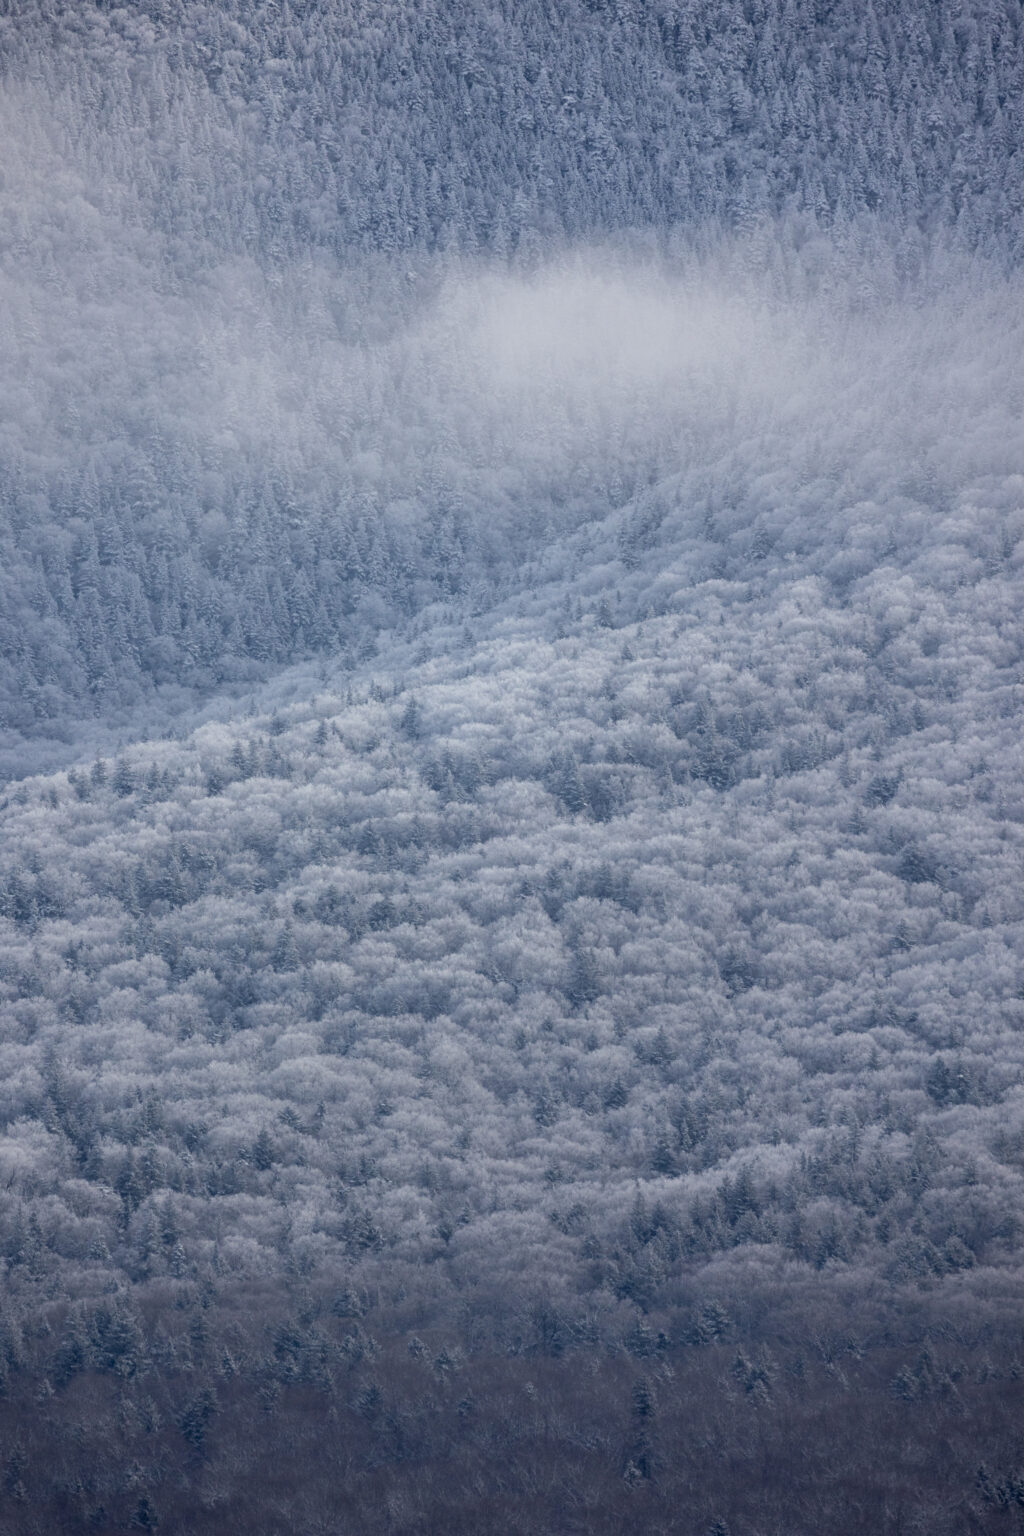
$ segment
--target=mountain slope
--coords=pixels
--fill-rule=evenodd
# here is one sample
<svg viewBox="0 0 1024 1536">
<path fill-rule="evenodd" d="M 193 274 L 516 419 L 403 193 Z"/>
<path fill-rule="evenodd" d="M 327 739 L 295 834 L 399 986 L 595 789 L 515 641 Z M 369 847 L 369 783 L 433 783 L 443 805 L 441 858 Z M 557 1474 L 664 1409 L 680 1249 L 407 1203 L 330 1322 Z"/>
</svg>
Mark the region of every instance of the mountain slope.
<svg viewBox="0 0 1024 1536">
<path fill-rule="evenodd" d="M 1021 1203 L 1024 1174 L 1024 788 L 1020 748 L 1024 396 L 1021 284 L 1022 5 L 773 0 L 452 4 L 16 0 L 0 11 L 0 1266 L 0 1531 L 251 1531 L 258 1536 L 794 1532 L 1004 1532 L 1021 1500 Z"/>
<path fill-rule="evenodd" d="M 1015 1293 L 1024 1111 L 1019 896 L 1023 807 L 1012 642 L 1019 564 L 1011 548 L 973 567 L 961 546 L 965 582 L 937 579 L 927 550 L 901 547 L 839 592 L 783 553 L 756 555 L 746 581 L 699 572 L 671 514 L 637 539 L 637 514 L 621 519 L 620 610 L 646 599 L 648 617 L 617 611 L 611 581 L 570 548 L 580 574 L 472 618 L 471 628 L 425 624 L 365 669 L 342 676 L 343 693 L 299 671 L 275 685 L 261 712 L 25 784 L 5 806 L 3 1140 L 8 1324 L 25 1340 L 11 1362 L 58 1383 L 56 1423 L 108 1370 L 137 1417 L 150 1399 L 183 1423 L 195 1404 L 167 1320 L 175 1300 L 203 1337 L 196 1360 L 235 1362 L 217 1390 L 231 1412 L 197 1433 L 208 1460 L 191 1475 L 238 1510 L 233 1472 L 250 1390 L 278 1392 L 297 1435 L 304 1392 L 334 1399 L 372 1466 L 388 1435 L 409 1436 L 423 1405 L 400 1351 L 422 1349 L 422 1333 L 467 1372 L 461 1388 L 501 1414 L 487 1381 L 515 1336 L 532 1369 L 563 1358 L 548 1388 L 560 1414 L 592 1412 L 578 1370 L 593 1356 L 634 1362 L 614 1392 L 628 1400 L 637 1371 L 657 1367 L 666 1442 L 697 1380 L 714 1402 L 734 1355 L 748 1392 L 777 1396 L 779 1359 L 792 1363 L 839 1294 L 854 1323 L 854 1414 L 877 1426 L 896 1378 L 912 1399 L 921 1387 L 920 1310 L 936 1324 L 968 1307 L 982 1332 L 939 1368 L 981 1381 L 976 1350 L 1007 1339 Z M 587 1486 L 621 1455 L 640 1469 L 606 1493 L 606 1517 L 656 1454 L 628 1414 L 599 1435 Z M 73 1509 L 122 1500 L 116 1469 L 131 1445 L 156 1508 L 170 1498 L 135 1428 Z M 956 1453 L 937 1529 L 985 1509 L 972 1479 L 973 1430 Z M 419 1477 L 409 1488 L 426 1524 L 467 1518 Z M 1006 1399 L 997 1375 L 972 1410 L 972 1426 Z M 940 551 L 963 527 L 954 508 L 932 534 Z M 546 1496 L 534 1528 L 557 1528 L 563 1504 Z M 831 1423 L 832 1386 L 815 1374 L 822 1426 Z M 112 1305 L 123 1345 L 96 1343 Z M 304 1497 L 321 1500 L 319 1473 L 304 1473 Z M 678 1500 L 671 1477 L 650 1498 Z"/>
<path fill-rule="evenodd" d="M 6 362 L 0 446 L 0 723 L 12 772 L 33 767 L 32 741 L 67 736 L 69 719 L 127 718 L 172 685 L 204 691 L 249 680 L 304 655 L 362 647 L 378 626 L 519 563 L 546 535 L 623 497 L 599 454 L 576 476 L 537 474 L 512 441 L 510 474 L 480 475 L 509 449 L 461 373 L 480 267 L 518 276 L 585 243 L 723 265 L 723 238 L 746 240 L 749 266 L 783 287 L 830 280 L 823 236 L 842 251 L 865 287 L 922 289 L 922 269 L 951 249 L 1012 272 L 1021 250 L 1021 6 L 811 4 L 433 6 L 260 4 L 45 5 L 19 0 L 0 16 L 0 126 L 5 146 L 0 284 Z M 468 274 L 469 303 L 450 296 Z M 628 452 L 618 480 L 637 468 Z"/>
</svg>

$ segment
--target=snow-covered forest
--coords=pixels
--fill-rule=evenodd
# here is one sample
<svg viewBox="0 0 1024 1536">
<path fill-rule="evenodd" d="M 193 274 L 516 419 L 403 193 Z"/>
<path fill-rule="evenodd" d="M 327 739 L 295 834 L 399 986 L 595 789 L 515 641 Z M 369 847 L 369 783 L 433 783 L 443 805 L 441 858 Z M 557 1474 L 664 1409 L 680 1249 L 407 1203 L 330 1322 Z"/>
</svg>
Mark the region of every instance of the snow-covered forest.
<svg viewBox="0 0 1024 1536">
<path fill-rule="evenodd" d="M 419 1532 L 1015 1532 L 1024 1509 L 1024 1197 L 1024 292 L 1024 11 L 1017 0 L 905 5 L 799 0 L 621 0 L 503 5 L 11 0 L 0 27 L 0 1531 Z"/>
<path fill-rule="evenodd" d="M 89 714 L 121 718 L 160 687 L 215 687 L 315 651 L 354 649 L 428 601 L 510 570 L 542 539 L 623 502 L 687 450 L 679 406 L 652 422 L 627 336 L 656 330 L 662 351 L 653 368 L 673 372 L 680 320 L 662 326 L 633 269 L 659 257 L 683 281 L 700 253 L 733 302 L 744 273 L 766 300 L 842 290 L 860 306 L 898 293 L 916 302 L 954 261 L 977 257 L 974 286 L 1015 267 L 1024 248 L 1024 184 L 1020 162 L 1024 82 L 1018 4 L 832 4 L 799 0 L 506 5 L 399 3 L 61 3 L 14 0 L 0 14 L 0 293 L 3 309 L 0 725 L 15 736 L 79 742 Z M 617 291 L 586 290 L 549 304 L 587 333 L 589 356 L 567 335 L 548 385 L 581 389 L 596 363 L 615 393 L 605 413 L 549 391 L 554 416 L 538 415 L 525 353 L 514 400 L 494 386 L 492 346 L 520 346 L 501 282 L 593 245 L 618 247 Z M 979 336 L 967 391 L 982 384 L 990 361 Z M 5 748 L 14 771 L 38 767 L 38 757 Z"/>
</svg>

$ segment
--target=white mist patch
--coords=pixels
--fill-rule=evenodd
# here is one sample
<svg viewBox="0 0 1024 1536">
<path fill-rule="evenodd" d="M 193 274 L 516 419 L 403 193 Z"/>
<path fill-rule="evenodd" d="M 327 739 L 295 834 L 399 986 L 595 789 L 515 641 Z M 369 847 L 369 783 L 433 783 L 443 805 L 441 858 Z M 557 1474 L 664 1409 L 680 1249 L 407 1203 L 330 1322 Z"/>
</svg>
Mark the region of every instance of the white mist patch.
<svg viewBox="0 0 1024 1536">
<path fill-rule="evenodd" d="M 321 252 L 294 263 L 222 255 L 212 262 L 184 261 L 170 234 L 146 225 L 130 184 L 99 181 L 84 149 L 56 141 L 42 94 L 27 87 L 0 101 L 6 155 L 0 205 L 0 328 L 6 352 L 0 387 L 0 448 L 44 480 L 95 476 L 111 487 L 153 481 L 164 497 L 175 475 L 190 503 L 196 486 L 222 512 L 241 485 L 267 487 L 288 518 L 355 504 L 408 526 L 452 503 L 491 531 L 535 519 L 538 537 L 604 514 L 659 479 L 684 471 L 703 476 L 700 495 L 741 512 L 737 488 L 757 481 L 774 505 L 820 479 L 848 481 L 850 502 L 881 500 L 904 479 L 919 487 L 1017 469 L 1022 459 L 1024 310 L 1015 287 L 976 270 L 921 287 L 916 302 L 862 300 L 864 270 L 820 241 L 816 276 L 804 278 L 786 246 L 758 261 L 728 246 L 678 269 L 642 250 L 579 248 L 528 272 L 482 259 L 417 259 L 414 274 L 396 257 L 345 266 Z"/>
<path fill-rule="evenodd" d="M 526 389 L 551 385 L 573 396 L 603 390 L 675 387 L 699 370 L 715 374 L 734 368 L 751 341 L 756 322 L 750 314 L 708 292 L 652 283 L 645 275 L 554 270 L 532 280 L 487 281 L 464 305 L 470 312 L 468 347 L 490 371 L 497 389 Z"/>
<path fill-rule="evenodd" d="M 594 260 L 579 259 L 527 277 L 489 275 L 444 294 L 438 310 L 443 333 L 456 341 L 462 387 L 470 392 L 479 413 L 515 417 L 522 435 L 558 433 L 567 446 L 582 435 L 593 446 L 593 432 L 610 433 L 636 453 L 659 443 L 670 425 L 684 432 L 698 418 L 731 410 L 737 397 L 778 393 L 791 347 L 767 307 L 704 282 L 665 278 L 640 263 L 604 268 Z"/>
<path fill-rule="evenodd" d="M 389 392 L 396 412 L 393 424 L 376 417 L 376 431 L 401 427 L 382 456 L 392 467 L 405 459 L 411 441 L 419 440 L 424 463 L 443 478 L 454 475 L 462 488 L 486 490 L 497 471 L 520 491 L 562 501 L 614 481 L 629 486 L 672 470 L 751 411 L 757 416 L 790 394 L 807 365 L 803 328 L 750 293 L 731 293 L 713 282 L 666 276 L 644 260 L 610 262 L 588 252 L 528 275 L 482 270 L 448 278 L 433 302 L 407 329 L 367 359 L 375 371 L 373 388 L 359 390 L 359 399 L 381 402 Z M 361 412 L 346 380 L 338 390 L 346 412 Z M 375 425 L 364 416 L 359 435 L 372 434 Z"/>
</svg>

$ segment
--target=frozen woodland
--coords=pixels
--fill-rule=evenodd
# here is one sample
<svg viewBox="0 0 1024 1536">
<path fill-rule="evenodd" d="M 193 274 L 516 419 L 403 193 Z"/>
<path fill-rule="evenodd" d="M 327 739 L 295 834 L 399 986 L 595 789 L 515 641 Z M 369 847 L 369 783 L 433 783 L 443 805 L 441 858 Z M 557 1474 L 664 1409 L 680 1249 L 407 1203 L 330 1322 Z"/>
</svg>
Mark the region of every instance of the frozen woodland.
<svg viewBox="0 0 1024 1536">
<path fill-rule="evenodd" d="M 1024 1532 L 1024 4 L 1016 0 L 355 0 L 0 0 L 0 1534 L 137 1532 L 267 1536 L 986 1536 Z"/>
</svg>

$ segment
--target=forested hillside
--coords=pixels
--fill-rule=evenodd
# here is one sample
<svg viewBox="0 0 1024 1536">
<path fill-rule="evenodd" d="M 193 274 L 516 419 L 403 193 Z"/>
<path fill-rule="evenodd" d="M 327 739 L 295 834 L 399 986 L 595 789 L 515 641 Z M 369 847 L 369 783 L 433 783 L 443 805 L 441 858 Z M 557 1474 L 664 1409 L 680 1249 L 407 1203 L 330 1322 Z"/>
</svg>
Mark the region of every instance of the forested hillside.
<svg viewBox="0 0 1024 1536">
<path fill-rule="evenodd" d="M 16 1457 L 24 1530 L 182 1507 L 167 1468 L 191 1446 L 189 1484 L 214 1530 L 243 1499 L 244 1435 L 298 1434 L 302 1449 L 266 1528 L 286 1530 L 298 1498 L 310 1529 L 331 1510 L 365 1522 L 380 1480 L 404 1492 L 398 1529 L 475 1528 L 461 1481 L 500 1432 L 517 1459 L 507 1496 L 519 1500 L 535 1457 L 573 1466 L 583 1502 L 571 1529 L 617 1529 L 636 1490 L 654 1523 L 683 1496 L 707 1502 L 708 1515 L 785 1530 L 795 1499 L 836 1499 L 844 1476 L 864 1479 L 869 1439 L 896 1409 L 906 1440 L 841 1528 L 872 1530 L 902 1478 L 936 1530 L 983 1529 L 1017 1463 L 1009 1423 L 1017 1349 L 1023 1128 L 1018 524 L 1012 478 L 940 510 L 901 504 L 902 526 L 873 557 L 793 555 L 806 531 L 792 514 L 760 542 L 693 516 L 683 483 L 552 550 L 522 596 L 455 629 L 440 616 L 354 671 L 288 673 L 247 715 L 17 787 L 5 808 L 3 1195 L 11 1407 L 45 1376 L 44 1455 Z M 858 1425 L 836 1468 L 787 1493 L 791 1415 L 809 1394 L 826 1426 Z M 83 1484 L 51 1440 L 86 1404 L 117 1432 Z M 704 1429 L 685 1481 L 672 1455 L 694 1394 L 732 1428 Z M 776 1472 L 731 1486 L 714 1468 L 756 1431 Z M 565 1493 L 550 1486 L 521 1522 L 495 1494 L 507 1529 L 566 1529 Z M 328 1478 L 309 1461 L 311 1420 L 331 1408 Z M 993 1492 L 976 1481 L 980 1423 L 991 1437 Z M 940 1479 L 929 1460 L 935 1434 L 952 1435 L 956 1454 Z M 597 1410 L 580 1371 L 605 1374 L 611 1403 Z M 443 1493 L 434 1475 L 453 1458 L 457 1486 Z"/>
<path fill-rule="evenodd" d="M 364 646 L 378 626 L 521 560 L 527 546 L 620 497 L 636 457 L 536 464 L 533 442 L 499 443 L 464 371 L 467 316 L 456 293 L 484 269 L 516 272 L 579 243 L 631 238 L 637 249 L 717 253 L 723 233 L 743 236 L 766 291 L 820 280 L 822 268 L 854 265 L 868 288 L 919 284 L 921 263 L 950 248 L 1012 266 L 1022 251 L 1024 63 L 1020 4 L 725 3 L 438 5 L 227 3 L 70 4 L 15 0 L 0 15 L 0 214 L 5 367 L 1 443 L 0 748 L 10 772 L 33 766 L 32 741 L 67 738 L 70 721 L 160 707 L 153 688 L 206 689 L 250 678 L 298 655 Z"/>
<path fill-rule="evenodd" d="M 1024 595 L 1023 12 L 1017 0 L 901 5 L 772 0 L 479 5 L 11 1 L 0 27 L 0 1532 L 251 1531 L 256 1536 L 670 1533 L 704 1536 L 1008 1533 L 1022 1529 L 1024 1086 Z"/>
<path fill-rule="evenodd" d="M 101 212 L 130 221 L 136 239 L 166 241 L 179 275 L 241 251 L 258 261 L 351 253 L 484 247 L 500 252 L 628 228 L 743 222 L 802 209 L 823 220 L 878 213 L 903 233 L 954 226 L 971 242 L 1005 255 L 1019 253 L 1022 231 L 1019 159 L 1024 78 L 1017 0 L 906 7 L 893 0 L 651 0 L 569 0 L 557 6 L 536 0 L 481 6 L 432 0 L 318 0 L 300 7 L 283 0 L 148 0 L 131 7 L 14 0 L 4 8 L 3 51 L 7 88 L 49 108 L 48 148 L 69 155 L 105 203 Z"/>
</svg>

